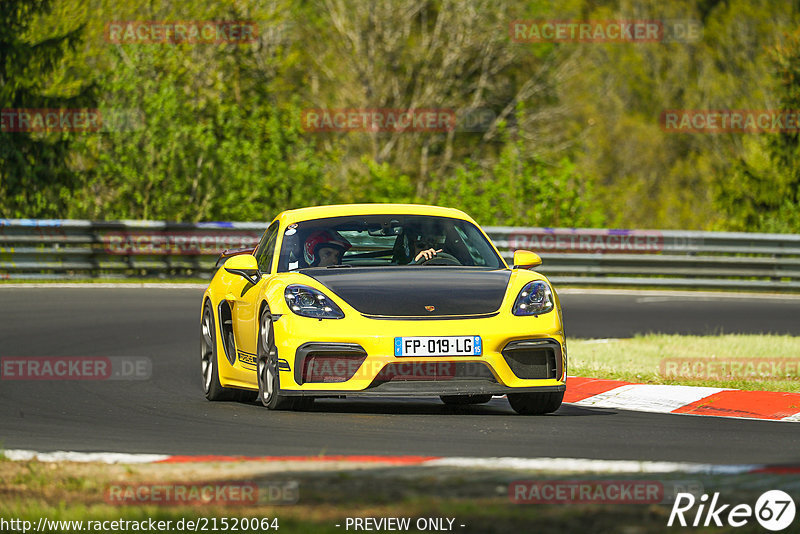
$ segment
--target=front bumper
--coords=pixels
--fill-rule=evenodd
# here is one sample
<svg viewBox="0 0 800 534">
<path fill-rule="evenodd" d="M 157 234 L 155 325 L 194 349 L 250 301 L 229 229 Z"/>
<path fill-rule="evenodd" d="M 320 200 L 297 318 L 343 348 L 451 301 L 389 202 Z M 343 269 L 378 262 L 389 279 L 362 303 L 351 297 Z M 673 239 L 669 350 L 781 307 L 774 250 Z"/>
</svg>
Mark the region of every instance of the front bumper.
<svg viewBox="0 0 800 534">
<path fill-rule="evenodd" d="M 281 388 L 280 395 L 293 396 L 335 397 L 341 396 L 354 397 L 428 397 L 446 395 L 505 395 L 509 393 L 562 392 L 566 390 L 566 385 L 548 386 L 520 387 L 514 388 L 498 385 L 443 382 L 415 383 L 410 382 L 405 384 L 386 384 L 360 391 L 324 390 L 288 390 Z"/>
<path fill-rule="evenodd" d="M 487 394 L 498 395 L 523 392 L 565 391 L 567 360 L 559 309 L 537 317 L 517 317 L 510 314 L 457 320 L 434 320 L 376 319 L 354 315 L 338 320 L 318 320 L 287 314 L 274 322 L 275 336 L 279 359 L 289 363 L 280 373 L 281 394 L 287 395 L 336 396 L 422 396 Z M 479 356 L 394 357 L 394 337 L 429 336 L 470 336 L 481 335 L 483 353 Z M 335 370 L 330 377 L 312 376 L 315 371 L 309 371 L 309 360 L 316 358 L 314 366 Z M 526 351 L 539 351 L 543 356 L 530 365 Z"/>
</svg>

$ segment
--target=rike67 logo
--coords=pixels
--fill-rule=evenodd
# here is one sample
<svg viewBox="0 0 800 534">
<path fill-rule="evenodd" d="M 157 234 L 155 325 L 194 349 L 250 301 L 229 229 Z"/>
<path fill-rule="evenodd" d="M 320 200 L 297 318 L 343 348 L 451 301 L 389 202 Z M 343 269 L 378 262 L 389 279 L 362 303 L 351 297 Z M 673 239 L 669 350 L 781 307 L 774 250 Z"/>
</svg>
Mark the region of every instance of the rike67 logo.
<svg viewBox="0 0 800 534">
<path fill-rule="evenodd" d="M 781 490 L 771 490 L 762 494 L 755 503 L 755 507 L 745 504 L 732 505 L 719 503 L 719 492 L 714 493 L 710 503 L 707 493 L 700 496 L 699 501 L 690 493 L 678 493 L 668 520 L 667 526 L 678 525 L 682 526 L 705 527 L 713 526 L 722 527 L 727 524 L 732 527 L 741 527 L 754 519 L 764 528 L 771 531 L 782 531 L 792 524 L 796 511 L 795 504 L 791 496 Z"/>
</svg>

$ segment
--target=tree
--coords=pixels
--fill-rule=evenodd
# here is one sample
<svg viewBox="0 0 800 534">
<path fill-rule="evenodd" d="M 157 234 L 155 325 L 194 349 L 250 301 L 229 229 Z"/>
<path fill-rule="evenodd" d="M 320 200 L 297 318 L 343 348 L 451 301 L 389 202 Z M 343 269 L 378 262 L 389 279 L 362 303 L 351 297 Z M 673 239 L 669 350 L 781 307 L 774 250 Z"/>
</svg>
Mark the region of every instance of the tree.
<svg viewBox="0 0 800 534">
<path fill-rule="evenodd" d="M 342 165 L 336 170 L 340 182 L 367 189 L 378 168 L 388 164 L 396 175 L 408 177 L 414 185 L 413 197 L 424 200 L 443 185 L 435 183 L 459 169 L 466 158 L 491 167 L 503 146 L 497 127 L 501 121 L 538 150 L 558 144 L 564 131 L 551 125 L 558 122 L 562 112 L 553 96 L 555 83 L 573 63 L 562 60 L 554 46 L 534 48 L 509 41 L 508 22 L 528 16 L 526 5 L 506 0 L 414 0 L 400 3 L 384 0 L 320 0 L 304 27 L 311 83 L 306 93 L 314 108 L 448 109 L 458 118 L 480 109 L 495 118 L 473 132 L 459 124 L 448 132 L 353 132 L 320 136 L 320 143 L 336 142 L 343 152 Z M 528 104 L 534 112 L 519 116 L 515 112 L 519 103 Z M 374 193 L 382 198 L 386 190 L 381 183 Z"/>
<path fill-rule="evenodd" d="M 66 109 L 92 106 L 92 83 L 57 84 L 53 82 L 64 56 L 81 42 L 82 26 L 78 26 L 64 33 L 42 37 L 37 35 L 37 17 L 48 13 L 51 8 L 51 0 L 3 0 L 0 4 L 0 109 Z M 0 132 L 0 217 L 59 217 L 63 212 L 72 190 L 77 184 L 77 174 L 70 169 L 70 134 L 66 132 L 43 132 L 11 131 L 7 125 Z"/>
<path fill-rule="evenodd" d="M 597 201 L 593 177 L 582 175 L 571 160 L 565 157 L 553 162 L 547 160 L 540 155 L 529 151 L 524 139 L 512 136 L 502 122 L 498 129 L 500 137 L 504 142 L 497 160 L 487 168 L 470 159 L 458 166 L 452 174 L 439 182 L 432 201 L 463 209 L 474 215 L 481 224 L 511 226 L 553 226 L 593 227 L 602 224 L 602 207 Z M 517 115 L 524 115 L 523 106 L 518 106 Z"/>
<path fill-rule="evenodd" d="M 800 137 L 795 119 L 795 127 L 783 131 L 746 140 L 742 153 L 735 166 L 730 182 L 718 188 L 716 198 L 717 206 L 727 215 L 727 227 L 735 230 L 773 232 L 800 232 Z M 773 67 L 778 84 L 777 95 L 780 103 L 779 110 L 797 115 L 800 109 L 800 29 L 785 36 L 785 41 L 774 46 L 771 52 Z"/>
<path fill-rule="evenodd" d="M 86 180 L 74 203 L 74 216 L 101 219 L 135 218 L 186 221 L 217 220 L 268 220 L 284 209 L 325 202 L 331 198 L 325 186 L 322 161 L 300 129 L 300 109 L 292 100 L 277 101 L 271 81 L 275 61 L 272 43 L 259 43 L 264 46 L 209 46 L 140 44 L 115 46 L 110 54 L 110 66 L 99 79 L 104 105 L 110 109 L 129 112 L 140 119 L 123 128 L 82 137 L 79 152 L 91 155 L 92 164 L 85 174 Z M 264 40 L 277 37 L 265 34 Z"/>
</svg>

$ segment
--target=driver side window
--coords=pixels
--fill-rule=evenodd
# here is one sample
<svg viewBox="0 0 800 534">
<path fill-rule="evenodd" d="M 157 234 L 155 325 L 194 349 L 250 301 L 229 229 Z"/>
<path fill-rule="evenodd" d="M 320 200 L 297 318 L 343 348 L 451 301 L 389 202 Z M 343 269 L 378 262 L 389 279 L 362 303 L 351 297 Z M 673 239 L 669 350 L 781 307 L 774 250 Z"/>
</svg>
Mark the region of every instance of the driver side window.
<svg viewBox="0 0 800 534">
<path fill-rule="evenodd" d="M 260 271 L 265 274 L 269 274 L 275 249 L 279 224 L 276 220 L 266 231 L 254 254 Z"/>
</svg>

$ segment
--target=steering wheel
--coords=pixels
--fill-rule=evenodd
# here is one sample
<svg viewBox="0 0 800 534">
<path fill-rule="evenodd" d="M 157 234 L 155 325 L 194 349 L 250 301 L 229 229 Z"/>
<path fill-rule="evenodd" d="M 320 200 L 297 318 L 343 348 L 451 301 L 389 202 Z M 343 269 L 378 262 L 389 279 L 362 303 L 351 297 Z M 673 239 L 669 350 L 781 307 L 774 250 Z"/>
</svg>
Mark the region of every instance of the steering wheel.
<svg viewBox="0 0 800 534">
<path fill-rule="evenodd" d="M 424 260 L 424 257 L 413 263 L 416 265 L 462 265 L 458 259 L 452 255 L 444 252 L 439 252 L 428 260 Z"/>
</svg>

